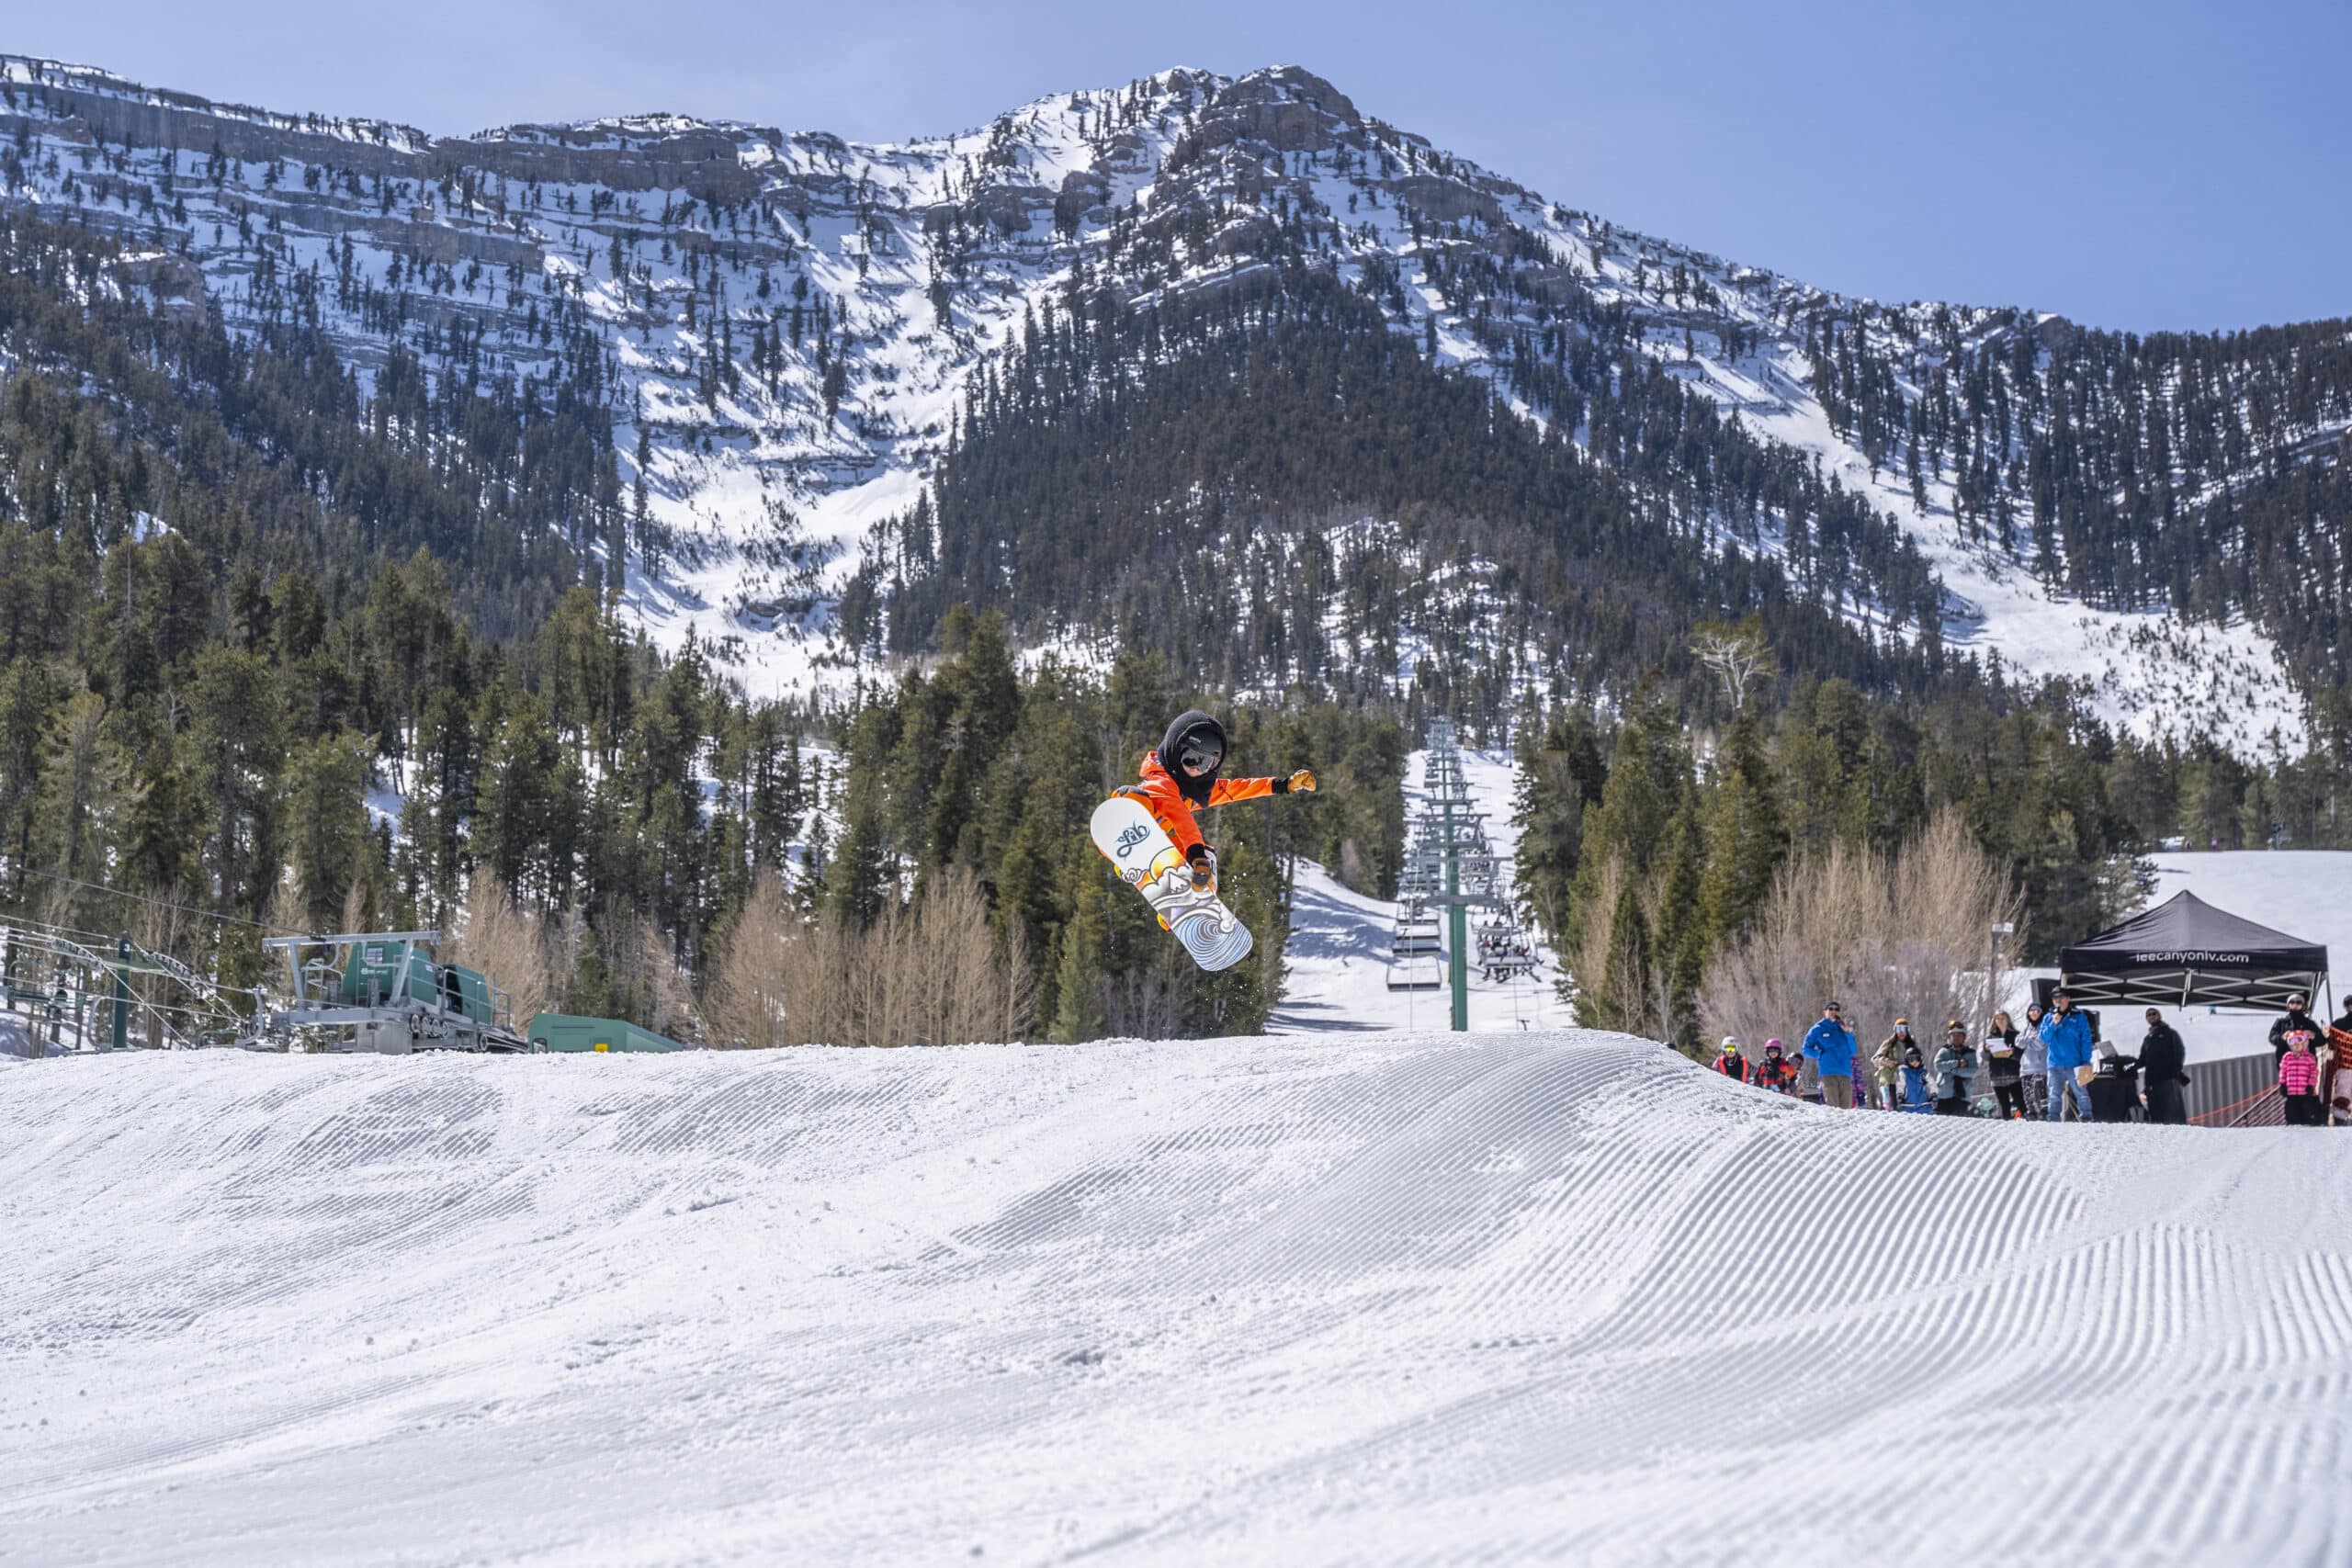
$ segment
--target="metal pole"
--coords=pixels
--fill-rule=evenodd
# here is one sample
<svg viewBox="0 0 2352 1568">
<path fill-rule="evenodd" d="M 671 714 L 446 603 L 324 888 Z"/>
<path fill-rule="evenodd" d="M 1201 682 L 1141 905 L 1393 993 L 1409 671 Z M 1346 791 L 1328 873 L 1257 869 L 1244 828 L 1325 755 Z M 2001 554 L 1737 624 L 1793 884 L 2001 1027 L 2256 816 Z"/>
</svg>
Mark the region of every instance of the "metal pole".
<svg viewBox="0 0 2352 1568">
<path fill-rule="evenodd" d="M 119 962 L 113 971 L 114 992 L 111 1039 L 111 1049 L 118 1052 L 126 1049 L 130 993 L 127 982 L 127 970 L 132 944 L 126 935 L 119 939 L 118 953 Z"/>
<path fill-rule="evenodd" d="M 1455 802 L 1450 797 L 1444 802 L 1446 849 L 1449 931 L 1449 975 L 1452 997 L 1451 1028 L 1454 1032 L 1467 1032 L 1466 907 L 1460 901 L 1460 856 L 1453 818 Z"/>
<path fill-rule="evenodd" d="M 1449 907 L 1450 975 L 1452 999 L 1451 1027 L 1455 1032 L 1468 1030 L 1466 943 L 1466 908 L 1457 901 Z M 1459 880 L 1457 868 L 1449 874 L 1449 891 L 1459 894 Z"/>
</svg>

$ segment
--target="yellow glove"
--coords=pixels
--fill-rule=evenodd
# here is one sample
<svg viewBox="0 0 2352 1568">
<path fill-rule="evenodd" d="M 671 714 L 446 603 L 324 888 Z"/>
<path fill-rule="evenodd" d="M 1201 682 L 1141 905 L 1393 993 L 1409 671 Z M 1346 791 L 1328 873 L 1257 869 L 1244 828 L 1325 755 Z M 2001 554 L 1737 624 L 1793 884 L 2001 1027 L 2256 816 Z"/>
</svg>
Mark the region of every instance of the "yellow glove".
<svg viewBox="0 0 2352 1568">
<path fill-rule="evenodd" d="M 1313 793 L 1317 787 L 1317 782 L 1311 771 L 1302 769 L 1293 773 L 1286 783 L 1289 793 Z"/>
</svg>

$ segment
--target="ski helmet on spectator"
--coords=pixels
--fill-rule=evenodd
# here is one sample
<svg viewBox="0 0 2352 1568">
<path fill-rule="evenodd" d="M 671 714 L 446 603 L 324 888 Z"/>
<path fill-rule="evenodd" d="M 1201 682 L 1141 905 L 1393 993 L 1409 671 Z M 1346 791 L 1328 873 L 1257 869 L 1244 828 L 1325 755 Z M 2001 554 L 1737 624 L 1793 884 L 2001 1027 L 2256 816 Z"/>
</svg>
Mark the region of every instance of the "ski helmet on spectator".
<svg viewBox="0 0 2352 1568">
<path fill-rule="evenodd" d="M 1782 1042 L 1777 1038 L 1769 1038 L 1764 1048 L 1768 1054 L 1780 1052 L 1783 1049 Z"/>
</svg>

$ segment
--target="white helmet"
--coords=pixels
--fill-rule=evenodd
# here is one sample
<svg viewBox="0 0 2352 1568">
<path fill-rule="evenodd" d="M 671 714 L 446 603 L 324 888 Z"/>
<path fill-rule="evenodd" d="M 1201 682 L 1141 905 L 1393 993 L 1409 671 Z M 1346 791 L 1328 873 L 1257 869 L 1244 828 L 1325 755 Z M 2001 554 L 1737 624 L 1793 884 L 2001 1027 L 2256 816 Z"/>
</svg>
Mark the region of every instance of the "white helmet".
<svg viewBox="0 0 2352 1568">
<path fill-rule="evenodd" d="M 1721 1047 L 1724 1052 L 1728 1053 L 1738 1051 L 1741 1047 L 1741 1043 L 1737 1036 L 1726 1034 L 1721 1042 Z"/>
</svg>

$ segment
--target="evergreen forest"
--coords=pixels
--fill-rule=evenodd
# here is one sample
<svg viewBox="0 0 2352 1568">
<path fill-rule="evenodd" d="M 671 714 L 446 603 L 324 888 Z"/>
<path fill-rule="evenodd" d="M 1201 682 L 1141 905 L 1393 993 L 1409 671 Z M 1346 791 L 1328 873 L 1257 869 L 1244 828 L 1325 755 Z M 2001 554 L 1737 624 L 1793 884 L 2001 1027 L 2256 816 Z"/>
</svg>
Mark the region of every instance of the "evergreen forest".
<svg viewBox="0 0 2352 1568">
<path fill-rule="evenodd" d="M 1499 412 L 1487 389 L 1431 369 L 1360 294 L 1308 274 L 1156 310 L 1074 293 L 978 384 L 930 494 L 887 530 L 841 609 L 864 658 L 845 695 L 800 705 L 748 699 L 704 645 L 662 654 L 618 617 L 612 562 L 632 530 L 590 355 L 561 378 L 484 387 L 399 355 L 364 382 L 299 309 L 252 335 L 119 288 L 107 239 L 0 212 L 0 905 L 89 933 L 130 932 L 235 986 L 256 980 L 266 933 L 458 927 L 485 886 L 545 934 L 548 1004 L 707 1039 L 707 991 L 763 884 L 810 928 L 870 930 L 950 884 L 978 888 L 988 926 L 1023 975 L 1024 1033 L 1055 1040 L 1255 1031 L 1280 996 L 1290 877 L 1304 856 L 1369 894 L 1393 890 L 1403 848 L 1402 772 L 1424 719 L 1442 713 L 1520 757 L 1523 899 L 1564 951 L 1601 920 L 1645 967 L 1623 994 L 1668 996 L 1664 1009 L 1611 1015 L 1688 1040 L 1687 976 L 1747 918 L 1781 855 L 1836 839 L 1884 846 L 1947 805 L 2014 872 L 2044 948 L 2125 907 L 2138 854 L 2157 843 L 2343 845 L 2344 706 L 2323 701 L 2309 750 L 2256 762 L 2209 747 L 2148 746 L 2108 732 L 2058 691 L 2027 691 L 1902 626 L 1858 629 L 1824 593 L 1687 517 L 1762 485 L 1809 518 L 1815 551 L 1875 602 L 1928 611 L 1932 584 L 1880 522 L 1657 385 L 1617 379 L 1594 428 L 1698 460 L 1608 467 Z M 1181 708 L 1199 703 L 1228 718 L 1237 773 L 1317 772 L 1320 795 L 1227 808 L 1215 822 L 1229 900 L 1260 936 L 1259 959 L 1204 978 L 1101 871 L 1082 822 Z M 2285 468 L 2233 501 L 2242 513 L 2324 505 L 2337 468 Z M 1782 671 L 1735 691 L 1695 651 L 1713 627 Z M 1656 874 L 1603 909 L 1591 890 L 1610 860 Z M 1109 652 L 1098 662 L 1024 653 L 1080 631 Z"/>
</svg>

